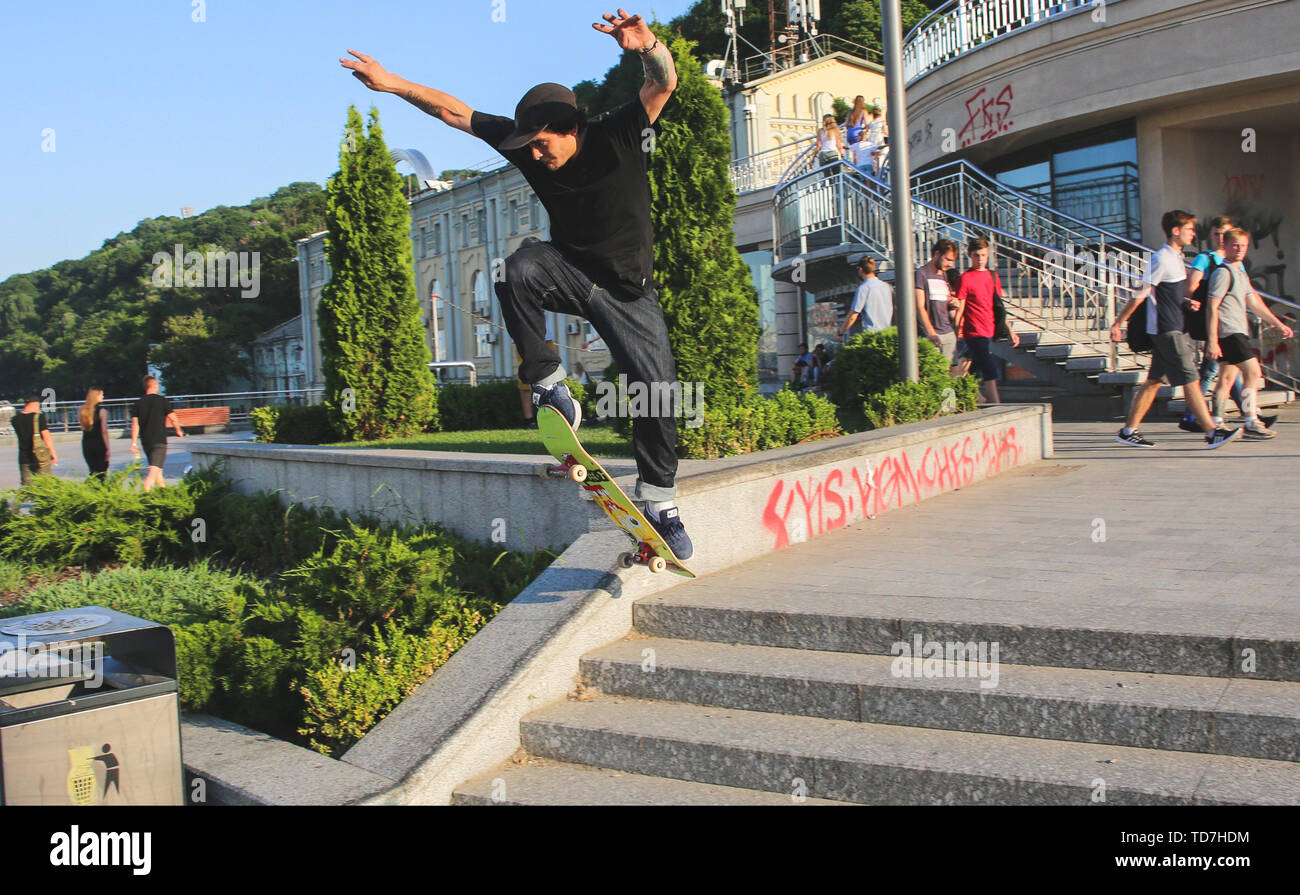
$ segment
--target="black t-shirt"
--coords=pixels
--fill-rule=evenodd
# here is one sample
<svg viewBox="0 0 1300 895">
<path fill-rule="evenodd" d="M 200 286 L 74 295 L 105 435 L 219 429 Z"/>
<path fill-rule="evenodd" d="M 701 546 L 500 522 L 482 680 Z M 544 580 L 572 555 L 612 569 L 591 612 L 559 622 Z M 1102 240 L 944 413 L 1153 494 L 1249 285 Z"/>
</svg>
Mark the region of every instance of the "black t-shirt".
<svg viewBox="0 0 1300 895">
<path fill-rule="evenodd" d="M 165 444 L 167 440 L 166 427 L 166 418 L 172 411 L 171 403 L 163 396 L 155 393 L 143 396 L 132 406 L 132 417 L 139 419 L 140 443 L 147 445 Z"/>
<path fill-rule="evenodd" d="M 26 465 L 34 465 L 36 461 L 33 445 L 33 424 L 38 414 L 29 412 L 19 412 L 12 417 L 11 424 L 17 437 L 19 448 L 19 461 Z M 39 430 L 43 432 L 49 430 L 46 414 L 41 413 L 39 417 Z"/>
<path fill-rule="evenodd" d="M 640 297 L 653 286 L 653 235 L 651 223 L 651 195 L 648 174 L 650 133 L 658 134 L 639 98 L 588 123 L 579 151 L 561 168 L 552 172 L 533 159 L 530 148 L 502 151 L 502 155 L 520 170 L 551 217 L 551 244 L 602 287 L 618 286 Z M 475 112 L 471 119 L 472 132 L 496 149 L 516 129 L 513 119 Z"/>
</svg>

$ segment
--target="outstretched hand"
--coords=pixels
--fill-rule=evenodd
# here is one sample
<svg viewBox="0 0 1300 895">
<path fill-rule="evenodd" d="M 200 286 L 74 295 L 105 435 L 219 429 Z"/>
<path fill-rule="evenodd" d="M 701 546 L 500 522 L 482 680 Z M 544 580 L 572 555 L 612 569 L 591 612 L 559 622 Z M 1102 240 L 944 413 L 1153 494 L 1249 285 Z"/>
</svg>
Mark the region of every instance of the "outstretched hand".
<svg viewBox="0 0 1300 895">
<path fill-rule="evenodd" d="M 629 15 L 625 9 L 620 8 L 617 15 L 604 13 L 603 17 L 608 24 L 593 23 L 592 28 L 613 36 L 623 50 L 639 50 L 653 46 L 657 38 L 640 15 Z"/>
<path fill-rule="evenodd" d="M 346 51 L 360 61 L 355 61 L 340 57 L 341 66 L 352 71 L 353 75 L 367 87 L 373 90 L 386 93 L 393 82 L 393 76 L 384 69 L 382 65 L 368 55 L 349 49 Z"/>
</svg>

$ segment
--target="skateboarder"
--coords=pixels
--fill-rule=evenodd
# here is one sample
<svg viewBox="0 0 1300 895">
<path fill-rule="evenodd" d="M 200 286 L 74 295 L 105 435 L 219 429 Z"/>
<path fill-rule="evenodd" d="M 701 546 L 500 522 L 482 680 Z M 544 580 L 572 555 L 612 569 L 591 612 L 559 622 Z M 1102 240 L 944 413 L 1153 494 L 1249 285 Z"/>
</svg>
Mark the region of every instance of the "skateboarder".
<svg viewBox="0 0 1300 895">
<path fill-rule="evenodd" d="M 552 241 L 527 240 L 505 263 L 505 281 L 494 284 L 506 324 L 522 358 L 518 378 L 532 386 L 533 404 L 554 406 L 577 430 L 582 412 L 563 383 L 566 376 L 557 352 L 544 341 L 544 310 L 587 318 L 607 344 L 620 371 L 632 382 L 672 384 L 678 377 L 653 276 L 653 237 L 650 212 L 649 157 L 658 130 L 654 125 L 678 83 L 673 58 L 641 18 L 620 9 L 592 26 L 641 56 L 646 78 L 636 99 L 589 123 L 570 89 L 550 82 L 529 89 L 517 106 L 514 119 L 480 113 L 450 95 L 391 74 L 370 56 L 349 50 L 354 58 L 339 61 L 371 90 L 397 94 L 448 125 L 484 140 L 520 170 L 550 215 Z M 676 431 L 675 408 L 659 406 L 632 421 L 638 477 L 633 498 L 643 503 L 646 516 L 681 560 L 694 553 L 675 505 Z"/>
</svg>

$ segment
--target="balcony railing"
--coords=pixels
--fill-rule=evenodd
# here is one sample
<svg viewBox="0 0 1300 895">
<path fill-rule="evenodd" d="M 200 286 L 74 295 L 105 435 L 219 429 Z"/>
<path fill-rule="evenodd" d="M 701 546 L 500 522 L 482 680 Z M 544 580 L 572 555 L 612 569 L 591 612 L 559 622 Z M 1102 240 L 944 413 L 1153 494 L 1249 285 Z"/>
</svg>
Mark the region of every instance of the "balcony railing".
<svg viewBox="0 0 1300 895">
<path fill-rule="evenodd" d="M 730 173 L 733 186 L 738 194 L 774 186 L 780 181 L 783 174 L 796 159 L 816 143 L 816 136 L 812 136 L 741 158 L 731 164 Z"/>
<path fill-rule="evenodd" d="M 910 84 L 928 72 L 990 40 L 1063 14 L 1089 8 L 1099 8 L 1095 0 L 950 0 L 919 23 L 905 38 L 903 53 L 903 70 L 905 83 Z"/>
<path fill-rule="evenodd" d="M 822 34 L 792 44 L 780 45 L 769 53 L 757 54 L 746 59 L 743 66 L 743 78 L 746 83 L 835 52 L 840 52 L 881 65 L 881 54 L 875 50 L 836 35 Z"/>
</svg>

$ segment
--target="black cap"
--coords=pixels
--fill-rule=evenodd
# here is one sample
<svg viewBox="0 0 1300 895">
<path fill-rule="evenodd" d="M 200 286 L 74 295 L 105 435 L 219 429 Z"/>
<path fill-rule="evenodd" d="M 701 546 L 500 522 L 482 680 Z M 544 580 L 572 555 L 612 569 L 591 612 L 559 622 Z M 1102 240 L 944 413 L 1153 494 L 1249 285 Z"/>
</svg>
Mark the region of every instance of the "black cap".
<svg viewBox="0 0 1300 895">
<path fill-rule="evenodd" d="M 516 130 L 499 145 L 500 150 L 513 150 L 522 148 L 538 136 L 547 126 L 573 118 L 578 112 L 575 94 L 564 86 L 554 83 L 543 83 L 529 90 L 517 105 L 515 117 Z"/>
</svg>

